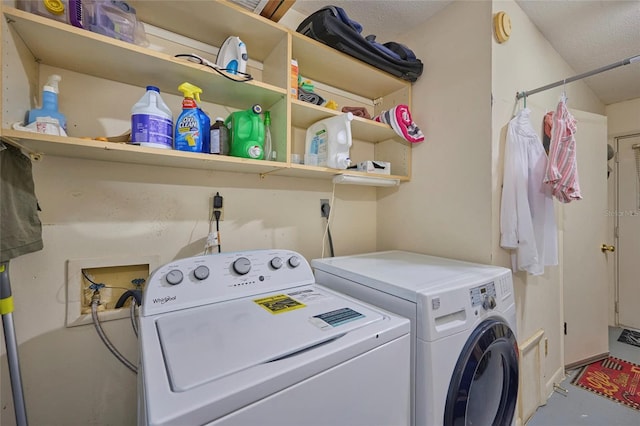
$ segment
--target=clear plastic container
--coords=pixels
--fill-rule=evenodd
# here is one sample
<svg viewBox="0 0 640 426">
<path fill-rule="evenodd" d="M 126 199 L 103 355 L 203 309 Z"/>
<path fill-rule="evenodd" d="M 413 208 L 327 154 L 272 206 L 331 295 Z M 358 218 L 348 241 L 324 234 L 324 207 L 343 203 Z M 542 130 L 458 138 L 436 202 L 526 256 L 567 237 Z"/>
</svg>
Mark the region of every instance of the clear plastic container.
<svg viewBox="0 0 640 426">
<path fill-rule="evenodd" d="M 19 9 L 42 16 L 57 20 L 58 21 L 66 23 L 70 23 L 69 18 L 69 7 L 68 0 L 18 0 L 17 5 Z"/>
<path fill-rule="evenodd" d="M 350 165 L 350 147 L 352 146 L 351 123 L 353 119 L 353 114 L 349 112 L 337 116 L 324 119 L 312 124 L 307 130 L 305 144 L 305 164 L 321 166 L 339 169 L 347 169 Z"/>
<path fill-rule="evenodd" d="M 137 18 L 135 9 L 125 1 L 111 0 L 83 0 L 83 12 L 86 22 L 85 26 L 88 30 L 120 40 L 144 46 L 148 44 L 145 33 L 143 24 Z"/>
<path fill-rule="evenodd" d="M 172 112 L 162 99 L 158 88 L 154 86 L 147 86 L 147 91 L 143 96 L 133 107 L 131 111 L 131 143 L 139 145 L 159 148 L 170 149 L 173 147 L 173 123 Z"/>
</svg>

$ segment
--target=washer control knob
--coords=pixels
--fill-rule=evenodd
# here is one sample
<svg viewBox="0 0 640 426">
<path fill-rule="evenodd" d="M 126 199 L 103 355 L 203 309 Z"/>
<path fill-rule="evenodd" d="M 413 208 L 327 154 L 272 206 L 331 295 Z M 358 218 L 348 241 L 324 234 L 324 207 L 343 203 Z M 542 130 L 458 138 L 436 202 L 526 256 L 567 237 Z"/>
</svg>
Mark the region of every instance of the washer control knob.
<svg viewBox="0 0 640 426">
<path fill-rule="evenodd" d="M 204 265 L 199 265 L 194 271 L 194 275 L 196 279 L 201 280 L 205 280 L 209 275 L 209 271 L 208 267 Z"/>
<path fill-rule="evenodd" d="M 483 298 L 482 305 L 482 307 L 486 310 L 491 310 L 495 308 L 496 306 L 496 302 L 494 296 L 490 296 L 488 295 Z"/>
<path fill-rule="evenodd" d="M 176 285 L 181 283 L 183 279 L 183 273 L 179 270 L 175 269 L 168 272 L 165 277 L 167 282 L 171 285 Z"/>
<path fill-rule="evenodd" d="M 251 269 L 251 263 L 249 259 L 245 257 L 240 257 L 233 262 L 233 268 L 235 272 L 241 275 L 244 275 L 248 273 Z"/>
<path fill-rule="evenodd" d="M 275 258 L 271 259 L 270 264 L 274 269 L 279 269 L 283 266 L 283 262 L 281 258 L 279 257 L 273 257 Z"/>
<path fill-rule="evenodd" d="M 291 267 L 294 268 L 298 267 L 300 264 L 300 260 L 297 255 L 296 257 L 295 255 L 289 258 L 288 262 Z"/>
</svg>

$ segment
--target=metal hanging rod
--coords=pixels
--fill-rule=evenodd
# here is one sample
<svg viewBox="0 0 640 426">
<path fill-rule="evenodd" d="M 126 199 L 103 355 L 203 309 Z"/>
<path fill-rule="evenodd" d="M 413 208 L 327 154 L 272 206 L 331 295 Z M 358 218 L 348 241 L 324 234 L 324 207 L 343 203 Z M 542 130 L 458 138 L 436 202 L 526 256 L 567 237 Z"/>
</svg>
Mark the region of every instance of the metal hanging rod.
<svg viewBox="0 0 640 426">
<path fill-rule="evenodd" d="M 636 56 L 625 59 L 621 61 L 604 66 L 600 68 L 558 81 L 532 90 L 519 92 L 516 95 L 516 99 L 520 99 L 524 97 L 550 89 L 556 87 L 597 74 L 622 66 L 636 62 L 640 62 L 640 55 L 636 55 Z"/>
</svg>

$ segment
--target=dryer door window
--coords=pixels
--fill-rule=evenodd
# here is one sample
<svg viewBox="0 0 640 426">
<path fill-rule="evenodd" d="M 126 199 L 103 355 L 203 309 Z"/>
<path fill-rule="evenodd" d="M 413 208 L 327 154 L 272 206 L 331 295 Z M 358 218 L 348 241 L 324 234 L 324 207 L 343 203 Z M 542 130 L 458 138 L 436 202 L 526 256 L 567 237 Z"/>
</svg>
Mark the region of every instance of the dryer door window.
<svg viewBox="0 0 640 426">
<path fill-rule="evenodd" d="M 506 323 L 499 319 L 487 319 L 474 330 L 464 347 L 457 362 L 447 395 L 444 419 L 444 426 L 483 425 L 503 426 L 511 424 L 515 413 L 518 387 L 518 351 L 517 342 L 512 331 Z"/>
</svg>

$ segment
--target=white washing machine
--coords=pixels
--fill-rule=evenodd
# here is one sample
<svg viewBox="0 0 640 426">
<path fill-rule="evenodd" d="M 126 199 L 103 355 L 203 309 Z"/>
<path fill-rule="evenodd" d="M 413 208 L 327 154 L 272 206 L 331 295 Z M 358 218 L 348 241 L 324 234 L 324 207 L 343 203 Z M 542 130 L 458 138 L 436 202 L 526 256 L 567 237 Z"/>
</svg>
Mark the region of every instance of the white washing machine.
<svg viewBox="0 0 640 426">
<path fill-rule="evenodd" d="M 516 338 L 516 316 L 511 271 L 505 268 L 471 263 L 401 251 L 388 251 L 358 255 L 312 260 L 316 282 L 410 319 L 412 331 L 411 365 L 412 389 L 412 423 L 418 426 L 450 426 L 457 425 L 506 426 L 514 423 L 518 386 L 519 371 L 518 367 L 519 353 Z"/>
<path fill-rule="evenodd" d="M 218 254 L 177 260 L 159 268 L 151 274 L 144 295 L 139 324 L 140 357 L 138 418 L 141 425 L 272 425 L 276 426 L 377 425 L 408 425 L 410 421 L 410 324 L 408 320 L 317 285 L 308 262 L 300 254 L 285 250 L 258 250 L 254 251 Z"/>
</svg>

